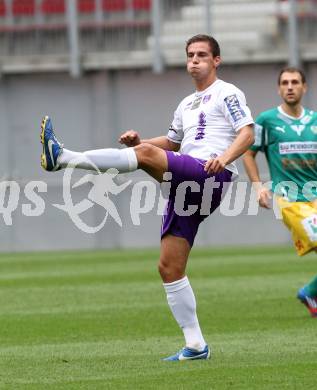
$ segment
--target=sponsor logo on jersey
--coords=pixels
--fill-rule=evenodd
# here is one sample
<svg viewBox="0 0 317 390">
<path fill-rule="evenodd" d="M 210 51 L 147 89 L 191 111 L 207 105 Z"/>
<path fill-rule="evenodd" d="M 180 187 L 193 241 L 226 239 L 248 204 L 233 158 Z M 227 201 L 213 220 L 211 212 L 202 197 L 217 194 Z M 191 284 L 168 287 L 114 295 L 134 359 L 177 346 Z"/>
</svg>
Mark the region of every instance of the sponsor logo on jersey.
<svg viewBox="0 0 317 390">
<path fill-rule="evenodd" d="M 311 121 L 312 117 L 309 115 L 305 115 L 300 121 L 301 123 L 305 125 L 309 123 Z"/>
<path fill-rule="evenodd" d="M 224 99 L 224 100 L 231 116 L 234 122 L 237 122 L 243 118 L 247 116 L 246 115 L 242 108 L 241 109 L 240 103 L 236 95 L 236 94 L 228 96 Z"/>
<path fill-rule="evenodd" d="M 304 154 L 311 153 L 317 154 L 317 142 L 281 142 L 283 143 L 279 143 L 279 152 L 281 155 L 286 154 L 300 153 Z"/>
<path fill-rule="evenodd" d="M 205 104 L 211 99 L 211 95 L 209 94 L 210 95 L 205 95 L 203 98 L 203 104 Z"/>
<path fill-rule="evenodd" d="M 282 165 L 283 169 L 292 170 L 298 170 L 299 168 L 306 169 L 306 168 L 313 169 L 317 170 L 317 162 L 316 158 L 309 158 L 307 159 L 302 156 L 299 158 L 289 158 L 283 157 L 281 160 Z"/>
<path fill-rule="evenodd" d="M 279 131 L 283 133 L 285 133 L 285 125 L 283 126 L 277 126 L 276 125 L 275 130 Z"/>
<path fill-rule="evenodd" d="M 191 110 L 197 109 L 200 105 L 202 98 L 202 96 L 198 97 L 193 101 L 191 108 Z"/>
<path fill-rule="evenodd" d="M 310 128 L 313 133 L 316 134 L 317 134 L 317 126 L 311 126 Z"/>
<path fill-rule="evenodd" d="M 302 219 L 302 224 L 308 236 L 311 241 L 317 241 L 317 214 L 313 214 L 303 220 Z"/>
<path fill-rule="evenodd" d="M 302 135 L 301 134 L 305 129 L 305 125 L 291 125 L 290 128 L 297 133 L 298 136 Z"/>
</svg>

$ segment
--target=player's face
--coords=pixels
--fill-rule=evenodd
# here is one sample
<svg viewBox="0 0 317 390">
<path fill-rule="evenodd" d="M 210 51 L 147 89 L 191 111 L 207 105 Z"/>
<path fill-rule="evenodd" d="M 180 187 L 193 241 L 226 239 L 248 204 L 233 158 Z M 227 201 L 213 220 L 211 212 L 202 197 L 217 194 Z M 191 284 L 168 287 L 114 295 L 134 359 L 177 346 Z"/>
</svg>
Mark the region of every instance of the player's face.
<svg viewBox="0 0 317 390">
<path fill-rule="evenodd" d="M 200 81 L 210 78 L 211 75 L 215 75 L 217 66 L 220 64 L 220 56 L 213 57 L 211 50 L 207 42 L 196 42 L 189 45 L 187 51 L 187 68 L 188 72 L 195 80 Z"/>
<path fill-rule="evenodd" d="M 305 83 L 302 82 L 301 75 L 297 72 L 284 72 L 281 76 L 279 87 L 279 93 L 282 98 L 286 104 L 291 105 L 296 105 L 300 103 L 302 98 L 305 93 L 307 88 Z"/>
</svg>

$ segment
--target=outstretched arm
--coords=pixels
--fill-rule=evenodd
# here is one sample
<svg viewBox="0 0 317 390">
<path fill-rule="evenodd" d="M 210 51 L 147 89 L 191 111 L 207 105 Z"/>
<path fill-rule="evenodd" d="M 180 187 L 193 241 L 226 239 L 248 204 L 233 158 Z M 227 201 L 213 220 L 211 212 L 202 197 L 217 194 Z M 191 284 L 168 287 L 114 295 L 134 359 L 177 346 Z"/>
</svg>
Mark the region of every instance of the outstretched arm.
<svg viewBox="0 0 317 390">
<path fill-rule="evenodd" d="M 210 174 L 214 173 L 214 174 L 222 172 L 226 166 L 235 160 L 245 152 L 254 142 L 253 128 L 252 125 L 247 125 L 240 129 L 238 134 L 236 138 L 229 148 L 221 155 L 215 158 L 209 159 L 206 163 L 205 167 L 205 171 Z"/>
<path fill-rule="evenodd" d="M 271 198 L 271 194 L 269 190 L 263 186 L 261 181 L 257 164 L 255 159 L 257 152 L 251 150 L 247 150 L 244 155 L 243 160 L 244 166 L 249 178 L 252 183 L 257 194 L 257 199 L 261 207 L 269 209 L 270 208 L 269 201 Z"/>
<path fill-rule="evenodd" d="M 178 151 L 180 147 L 180 144 L 171 141 L 165 136 L 161 136 L 149 139 L 140 139 L 139 135 L 136 131 L 132 130 L 129 130 L 122 134 L 119 139 L 119 143 L 123 144 L 129 147 L 132 147 L 138 145 L 142 143 L 147 143 L 158 147 L 165 150 Z"/>
</svg>

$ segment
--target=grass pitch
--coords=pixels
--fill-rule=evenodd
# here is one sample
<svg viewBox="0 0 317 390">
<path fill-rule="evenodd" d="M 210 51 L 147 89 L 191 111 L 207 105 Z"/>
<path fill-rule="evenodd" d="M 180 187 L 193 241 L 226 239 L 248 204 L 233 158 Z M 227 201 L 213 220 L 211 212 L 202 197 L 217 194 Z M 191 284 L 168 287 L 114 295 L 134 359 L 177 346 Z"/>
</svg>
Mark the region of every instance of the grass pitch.
<svg viewBox="0 0 317 390">
<path fill-rule="evenodd" d="M 295 299 L 296 291 L 316 273 L 316 254 L 298 258 L 292 248 L 197 249 L 192 252 L 188 268 L 188 275 L 196 295 L 201 326 L 206 339 L 213 349 L 212 360 L 176 363 L 162 362 L 161 358 L 173 353 L 183 346 L 183 337 L 169 311 L 156 267 L 158 251 L 126 251 L 2 254 L 0 258 L 0 389 L 136 389 L 239 389 L 306 389 L 316 389 L 317 343 L 317 319 L 310 318 L 307 309 Z"/>
</svg>

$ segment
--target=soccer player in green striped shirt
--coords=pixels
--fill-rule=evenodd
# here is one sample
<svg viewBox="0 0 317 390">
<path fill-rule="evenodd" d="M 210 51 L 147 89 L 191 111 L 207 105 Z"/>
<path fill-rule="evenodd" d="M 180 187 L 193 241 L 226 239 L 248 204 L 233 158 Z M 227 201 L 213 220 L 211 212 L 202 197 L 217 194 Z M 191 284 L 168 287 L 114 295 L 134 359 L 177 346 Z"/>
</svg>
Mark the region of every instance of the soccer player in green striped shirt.
<svg viewBox="0 0 317 390">
<path fill-rule="evenodd" d="M 278 92 L 282 99 L 281 105 L 261 113 L 256 119 L 255 132 L 255 144 L 244 154 L 244 164 L 248 175 L 255 188 L 260 207 L 269 208 L 271 193 L 275 194 L 284 222 L 291 232 L 296 250 L 300 256 L 312 251 L 317 251 L 317 113 L 302 106 L 301 101 L 307 89 L 305 74 L 300 69 L 288 67 L 281 70 L 278 79 Z M 298 299 L 307 306 L 312 316 L 317 318 L 317 275 L 313 280 L 298 291 Z M 270 190 L 263 185 L 260 178 L 257 164 L 255 159 L 258 151 L 264 152 L 267 160 L 273 186 Z"/>
</svg>

